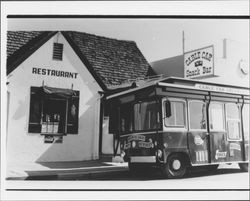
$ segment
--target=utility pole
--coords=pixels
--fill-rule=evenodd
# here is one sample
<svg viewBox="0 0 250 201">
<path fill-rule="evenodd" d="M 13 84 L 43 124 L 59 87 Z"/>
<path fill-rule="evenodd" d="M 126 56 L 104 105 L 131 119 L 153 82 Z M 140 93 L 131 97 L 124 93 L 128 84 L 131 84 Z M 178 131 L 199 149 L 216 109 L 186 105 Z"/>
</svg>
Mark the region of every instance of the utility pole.
<svg viewBox="0 0 250 201">
<path fill-rule="evenodd" d="M 186 73 L 185 58 L 184 59 L 185 51 L 185 40 L 184 29 L 182 32 L 182 44 L 183 58 L 183 66 L 184 70 L 183 68 L 184 72 L 184 78 L 186 78 Z"/>
</svg>

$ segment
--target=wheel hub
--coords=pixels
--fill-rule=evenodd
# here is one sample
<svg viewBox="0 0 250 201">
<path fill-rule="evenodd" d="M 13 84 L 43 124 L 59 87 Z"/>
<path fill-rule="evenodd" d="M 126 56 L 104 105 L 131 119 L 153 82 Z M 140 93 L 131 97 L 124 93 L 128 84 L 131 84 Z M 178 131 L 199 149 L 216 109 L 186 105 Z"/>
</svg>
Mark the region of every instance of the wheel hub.
<svg viewBox="0 0 250 201">
<path fill-rule="evenodd" d="M 178 160 L 174 160 L 172 164 L 172 168 L 175 170 L 179 170 L 181 166 L 181 162 Z"/>
</svg>

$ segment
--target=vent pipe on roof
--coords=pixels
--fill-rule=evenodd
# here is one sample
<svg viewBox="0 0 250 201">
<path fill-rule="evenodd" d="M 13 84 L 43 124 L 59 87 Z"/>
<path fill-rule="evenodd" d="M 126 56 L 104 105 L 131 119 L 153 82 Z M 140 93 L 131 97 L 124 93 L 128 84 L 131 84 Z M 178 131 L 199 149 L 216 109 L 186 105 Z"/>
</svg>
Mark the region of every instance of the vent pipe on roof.
<svg viewBox="0 0 250 201">
<path fill-rule="evenodd" d="M 223 58 L 226 59 L 227 57 L 227 40 L 225 37 L 223 40 Z"/>
</svg>

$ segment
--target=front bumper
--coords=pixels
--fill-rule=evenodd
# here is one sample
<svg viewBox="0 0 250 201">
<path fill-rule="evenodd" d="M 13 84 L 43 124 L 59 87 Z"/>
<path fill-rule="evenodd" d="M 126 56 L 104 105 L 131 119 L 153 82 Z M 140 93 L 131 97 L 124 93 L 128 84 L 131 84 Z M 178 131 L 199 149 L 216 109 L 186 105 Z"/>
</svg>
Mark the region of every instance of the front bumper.
<svg viewBox="0 0 250 201">
<path fill-rule="evenodd" d="M 130 158 L 130 162 L 133 163 L 156 163 L 156 156 L 131 156 Z"/>
</svg>

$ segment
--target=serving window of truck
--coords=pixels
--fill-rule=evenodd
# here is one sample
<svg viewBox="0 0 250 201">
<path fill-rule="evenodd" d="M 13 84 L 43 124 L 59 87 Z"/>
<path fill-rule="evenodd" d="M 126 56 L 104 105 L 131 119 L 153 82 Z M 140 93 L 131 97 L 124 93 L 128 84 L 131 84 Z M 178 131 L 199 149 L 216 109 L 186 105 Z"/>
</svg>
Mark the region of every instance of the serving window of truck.
<svg viewBox="0 0 250 201">
<path fill-rule="evenodd" d="M 131 171 L 140 171 L 143 165 L 150 165 L 159 167 L 167 178 L 178 178 L 183 177 L 189 167 L 198 166 L 208 166 L 210 170 L 217 168 L 219 164 L 225 163 L 238 163 L 243 172 L 248 170 L 249 156 L 249 102 L 250 104 L 249 88 L 245 88 L 232 86 L 171 77 L 155 81 L 149 81 L 142 85 L 122 92 L 107 96 L 107 104 L 109 105 L 110 117 L 109 131 L 115 135 L 120 145 L 121 155 L 128 164 Z"/>
</svg>

